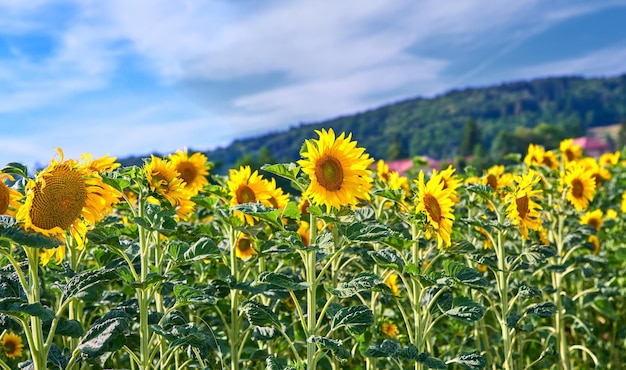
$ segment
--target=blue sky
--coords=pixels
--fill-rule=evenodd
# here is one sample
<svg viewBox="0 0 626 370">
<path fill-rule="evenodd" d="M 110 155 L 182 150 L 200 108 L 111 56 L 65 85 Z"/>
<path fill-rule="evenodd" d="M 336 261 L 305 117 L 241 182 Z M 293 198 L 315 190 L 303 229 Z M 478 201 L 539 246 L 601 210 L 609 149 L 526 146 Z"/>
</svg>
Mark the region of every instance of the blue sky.
<svg viewBox="0 0 626 370">
<path fill-rule="evenodd" d="M 414 96 L 432 97 L 456 88 L 497 84 L 508 81 L 561 75 L 612 76 L 626 72 L 626 1 L 466 0 L 462 1 L 386 0 L 205 1 L 179 0 L 0 0 L 0 167 L 9 162 L 18 162 L 31 166 L 45 166 L 54 155 L 56 147 L 62 147 L 67 157 L 78 158 L 81 153 L 122 157 L 157 152 L 165 154 L 184 148 L 206 150 L 226 145 L 236 139 L 353 113 Z"/>
</svg>

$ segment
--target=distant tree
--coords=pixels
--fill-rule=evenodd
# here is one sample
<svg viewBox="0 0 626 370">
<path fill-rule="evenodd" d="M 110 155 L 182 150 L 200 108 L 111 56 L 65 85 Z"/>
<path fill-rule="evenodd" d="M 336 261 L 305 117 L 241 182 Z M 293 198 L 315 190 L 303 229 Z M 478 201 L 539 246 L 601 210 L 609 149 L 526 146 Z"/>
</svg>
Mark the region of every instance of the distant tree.
<svg viewBox="0 0 626 370">
<path fill-rule="evenodd" d="M 396 134 L 391 141 L 387 150 L 387 160 L 390 161 L 399 159 L 406 158 L 408 155 L 404 149 L 402 142 L 400 139 L 398 134 Z"/>
<path fill-rule="evenodd" d="M 626 119 L 622 119 L 620 123 L 620 127 L 618 132 L 617 143 L 617 150 L 622 150 L 626 145 Z"/>
<path fill-rule="evenodd" d="M 462 138 L 459 149 L 459 154 L 462 156 L 467 156 L 471 155 L 474 151 L 475 146 L 482 144 L 481 133 L 479 128 L 473 118 L 469 118 L 464 127 L 463 132 Z"/>
</svg>

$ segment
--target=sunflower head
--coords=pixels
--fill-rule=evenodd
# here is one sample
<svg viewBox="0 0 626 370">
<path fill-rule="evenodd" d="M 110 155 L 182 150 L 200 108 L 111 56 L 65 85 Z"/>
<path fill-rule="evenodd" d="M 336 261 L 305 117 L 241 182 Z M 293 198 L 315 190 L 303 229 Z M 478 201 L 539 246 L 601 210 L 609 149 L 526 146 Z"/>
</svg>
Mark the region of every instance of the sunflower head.
<svg viewBox="0 0 626 370">
<path fill-rule="evenodd" d="M 563 159 L 564 163 L 568 164 L 569 163 L 574 162 L 583 156 L 582 148 L 578 145 L 573 143 L 573 139 L 566 139 L 561 141 L 559 146 Z"/>
<path fill-rule="evenodd" d="M 22 197 L 22 194 L 6 185 L 5 180 L 13 181 L 14 179 L 11 175 L 0 172 L 0 215 L 4 215 L 15 216 L 16 212 L 21 205 L 20 201 Z"/>
<path fill-rule="evenodd" d="M 600 250 L 600 243 L 599 239 L 597 235 L 590 235 L 588 241 L 592 244 L 594 248 L 593 250 L 593 254 L 599 254 Z"/>
<path fill-rule="evenodd" d="M 533 170 L 529 170 L 527 174 L 514 177 L 517 184 L 513 192 L 506 195 L 505 198 L 508 204 L 507 209 L 507 217 L 511 219 L 514 225 L 518 225 L 521 233 L 524 239 L 528 239 L 528 228 L 538 231 L 542 228 L 542 223 L 539 211 L 543 208 L 535 201 L 542 198 L 541 191 L 533 188 L 541 179 Z"/>
<path fill-rule="evenodd" d="M 235 251 L 236 256 L 242 260 L 246 260 L 257 254 L 256 253 L 255 249 L 255 244 L 252 238 L 242 233 L 238 238 L 236 242 Z"/>
<path fill-rule="evenodd" d="M 185 187 L 185 183 L 176 169 L 173 162 L 151 155 L 150 161 L 144 165 L 144 169 L 145 175 L 150 187 L 151 191 L 166 199 L 172 207 L 179 207 L 183 201 L 191 199 L 192 193 Z"/>
<path fill-rule="evenodd" d="M 277 209 L 284 209 L 289 202 L 289 193 L 284 193 L 282 188 L 276 185 L 276 181 L 273 177 L 271 180 L 264 180 L 268 183 L 266 185 L 269 191 L 270 195 L 268 199 L 263 202 L 266 206 Z"/>
<path fill-rule="evenodd" d="M 381 325 L 381 332 L 386 336 L 392 338 L 396 338 L 398 334 L 398 326 L 395 324 L 388 322 L 383 322 Z"/>
<path fill-rule="evenodd" d="M 351 134 L 346 137 L 344 133 L 337 137 L 332 129 L 327 130 L 315 131 L 319 136 L 319 140 L 306 140 L 305 145 L 301 154 L 304 159 L 298 161 L 304 173 L 309 176 L 311 182 L 304 194 L 314 205 L 324 205 L 328 211 L 332 208 L 338 209 L 342 206 L 356 205 L 360 199 L 370 200 L 371 180 L 369 166 L 374 160 L 365 153 L 365 149 L 356 147 L 357 143 L 351 140 Z"/>
<path fill-rule="evenodd" d="M 391 273 L 386 280 L 386 285 L 391 289 L 392 293 L 396 296 L 400 296 L 400 289 L 398 283 L 398 275 L 394 273 Z"/>
<path fill-rule="evenodd" d="M 605 153 L 600 156 L 599 161 L 600 165 L 605 166 L 614 166 L 618 164 L 620 159 L 621 151 L 617 151 L 613 153 Z"/>
<path fill-rule="evenodd" d="M 596 190 L 596 185 L 595 178 L 592 171 L 588 170 L 582 163 L 573 163 L 567 167 L 565 173 L 561 175 L 561 184 L 566 190 L 566 197 L 569 202 L 573 204 L 575 208 L 579 211 L 586 209 L 593 198 Z"/>
<path fill-rule="evenodd" d="M 453 210 L 453 198 L 450 189 L 444 189 L 445 183 L 441 173 L 434 173 L 426 184 L 424 172 L 421 170 L 416 181 L 418 188 L 416 211 L 425 213 L 427 218 L 430 229 L 437 234 L 439 247 L 443 243 L 446 247 L 451 245 L 450 235 L 452 230 L 452 223 L 454 219 Z"/>
<path fill-rule="evenodd" d="M 186 150 L 184 151 L 178 151 L 169 157 L 179 175 L 185 183 L 184 187 L 194 195 L 196 195 L 208 182 L 207 178 L 210 168 L 207 157 L 201 153 L 195 153 L 190 156 Z"/>
<path fill-rule="evenodd" d="M 446 169 L 440 172 L 441 181 L 443 184 L 443 189 L 450 191 L 450 196 L 453 202 L 458 202 L 459 199 L 456 193 L 458 188 L 461 184 L 461 180 L 454 174 L 456 170 L 451 164 Z M 436 176 L 437 172 L 438 171 L 434 170 L 433 176 Z"/>
<path fill-rule="evenodd" d="M 229 179 L 227 183 L 231 197 L 230 205 L 235 206 L 240 204 L 261 202 L 267 205 L 272 194 L 271 184 L 267 181 L 256 171 L 252 172 L 250 166 L 243 166 L 236 170 L 231 169 L 229 172 Z M 255 223 L 256 218 L 236 210 L 233 214 L 244 222 L 251 225 Z"/>
<path fill-rule="evenodd" d="M 61 239 L 67 229 L 78 242 L 78 247 L 82 248 L 87 230 L 95 225 L 100 220 L 113 211 L 113 206 L 118 203 L 121 195 L 117 190 L 103 182 L 98 172 L 91 169 L 92 162 L 80 163 L 74 160 L 64 160 L 63 153 L 59 148 L 60 160 L 53 159 L 48 167 L 38 174 L 35 180 L 30 180 L 25 188 L 26 194 L 26 199 L 23 205 L 16 214 L 16 219 L 24 224 L 25 229 L 34 231 L 49 236 L 56 236 Z"/>
<path fill-rule="evenodd" d="M 542 146 L 534 144 L 529 144 L 526 156 L 524 158 L 524 162 L 528 168 L 533 166 L 542 165 L 543 161 L 543 157 L 545 152 L 545 150 Z"/>
<path fill-rule="evenodd" d="M 589 225 L 593 227 L 595 230 L 599 231 L 601 227 L 604 220 L 603 219 L 603 212 L 600 208 L 596 210 L 591 212 L 587 212 L 582 215 L 580 219 L 580 223 L 585 225 Z"/>
<path fill-rule="evenodd" d="M 1 340 L 3 351 L 6 357 L 11 359 L 21 357 L 23 356 L 23 351 L 24 345 L 21 337 L 11 332 L 5 332 Z"/>
</svg>

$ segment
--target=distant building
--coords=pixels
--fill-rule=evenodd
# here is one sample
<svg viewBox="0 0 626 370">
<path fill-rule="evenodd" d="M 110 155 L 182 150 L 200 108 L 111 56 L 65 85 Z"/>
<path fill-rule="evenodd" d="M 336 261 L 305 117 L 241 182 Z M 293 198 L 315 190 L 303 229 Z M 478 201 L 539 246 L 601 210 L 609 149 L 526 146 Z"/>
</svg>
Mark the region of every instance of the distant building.
<svg viewBox="0 0 626 370">
<path fill-rule="evenodd" d="M 390 170 L 388 171 L 397 172 L 401 175 L 406 175 L 408 171 L 414 167 L 414 163 L 413 159 L 410 158 L 406 159 L 402 159 L 386 162 Z M 428 169 L 432 170 L 433 169 L 440 169 L 440 161 L 435 160 L 426 156 L 420 157 L 426 161 L 428 165 Z"/>
<path fill-rule="evenodd" d="M 574 138 L 572 143 L 579 146 L 583 150 L 586 155 L 593 157 L 598 157 L 605 153 L 612 151 L 612 147 L 609 143 L 595 139 L 587 137 Z"/>
</svg>

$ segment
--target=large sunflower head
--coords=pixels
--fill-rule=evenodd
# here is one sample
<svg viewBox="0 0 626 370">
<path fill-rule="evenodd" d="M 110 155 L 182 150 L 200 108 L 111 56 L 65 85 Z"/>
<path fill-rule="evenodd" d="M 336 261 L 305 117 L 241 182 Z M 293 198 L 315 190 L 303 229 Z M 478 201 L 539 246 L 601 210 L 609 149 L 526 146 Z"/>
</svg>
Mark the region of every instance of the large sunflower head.
<svg viewBox="0 0 626 370">
<path fill-rule="evenodd" d="M 267 203 L 272 195 L 270 185 L 257 171 L 251 172 L 250 166 L 243 166 L 236 170 L 231 169 L 229 173 L 229 179 L 227 183 L 231 197 L 230 205 L 233 206 L 241 204 L 258 202 Z M 255 223 L 255 218 L 235 210 L 235 215 L 244 222 L 251 225 Z"/>
<path fill-rule="evenodd" d="M 316 205 L 325 205 L 327 210 L 334 208 L 338 209 L 342 206 L 355 205 L 362 199 L 369 200 L 372 180 L 370 176 L 371 171 L 367 168 L 374 161 L 365 152 L 365 148 L 356 148 L 357 143 L 351 140 L 351 134 L 346 137 L 344 132 L 337 138 L 332 128 L 327 130 L 315 131 L 319 136 L 319 140 L 306 140 L 305 149 L 301 154 L 304 159 L 298 161 L 304 173 L 309 176 L 311 182 L 304 194 Z"/>
<path fill-rule="evenodd" d="M 447 246 L 451 245 L 450 235 L 452 228 L 452 223 L 454 219 L 452 195 L 450 189 L 444 189 L 445 182 L 442 178 L 442 174 L 433 173 L 427 184 L 425 181 L 425 175 L 421 170 L 416 181 L 418 188 L 416 211 L 418 212 L 422 211 L 426 214 L 429 226 L 438 235 L 439 247 L 442 241 Z"/>
<path fill-rule="evenodd" d="M 190 156 L 186 150 L 184 151 L 178 151 L 170 156 L 169 158 L 185 184 L 185 188 L 195 195 L 208 183 L 207 177 L 210 169 L 207 157 L 201 153 L 195 153 Z"/>
<path fill-rule="evenodd" d="M 23 351 L 24 345 L 21 337 L 11 332 L 5 332 L 1 340 L 2 348 L 4 353 L 6 357 L 11 359 L 21 357 L 23 356 Z"/>
<path fill-rule="evenodd" d="M 589 170 L 581 163 L 573 163 L 567 167 L 565 173 L 561 175 L 561 182 L 566 190 L 566 199 L 571 202 L 578 211 L 581 211 L 587 208 L 589 204 L 593 199 L 596 189 L 596 182 L 593 172 Z"/>
<path fill-rule="evenodd" d="M 24 204 L 17 213 L 16 218 L 19 222 L 23 223 L 26 230 L 31 230 L 47 236 L 54 236 L 62 238 L 67 229 L 78 243 L 78 247 L 82 249 L 86 232 L 113 210 L 113 206 L 118 203 L 121 195 L 117 190 L 103 182 L 98 172 L 91 169 L 92 162 L 80 163 L 74 160 L 64 160 L 62 151 L 58 148 L 59 160 L 53 159 L 48 167 L 39 173 L 35 180 L 30 180 L 25 188 L 26 198 Z"/>
<path fill-rule="evenodd" d="M 16 190 L 11 188 L 6 185 L 5 180 L 13 181 L 14 179 L 11 175 L 0 172 L 0 215 L 5 215 L 14 216 L 21 205 L 20 200 L 23 196 Z"/>
<path fill-rule="evenodd" d="M 528 173 L 520 176 L 515 176 L 515 181 L 517 185 L 513 192 L 508 194 L 504 199 L 508 202 L 507 211 L 507 217 L 511 219 L 514 225 L 518 225 L 521 233 L 524 239 L 528 239 L 528 228 L 538 231 L 542 229 L 542 223 L 539 211 L 543 208 L 535 201 L 542 198 L 541 191 L 533 188 L 541 179 L 532 169 Z"/>
<path fill-rule="evenodd" d="M 580 219 L 580 223 L 584 225 L 589 225 L 593 227 L 594 227 L 594 229 L 598 231 L 601 227 L 604 220 L 603 219 L 603 212 L 601 209 L 597 209 L 597 210 L 590 212 L 589 211 L 583 214 Z"/>
<path fill-rule="evenodd" d="M 173 162 L 151 155 L 150 161 L 144 165 L 144 171 L 151 191 L 163 197 L 174 207 L 179 207 L 183 203 L 191 198 L 192 193 L 186 189 L 184 180 L 182 179 Z"/>
<path fill-rule="evenodd" d="M 267 187 L 270 193 L 270 197 L 263 202 L 266 206 L 277 209 L 284 209 L 289 202 L 289 193 L 284 193 L 282 188 L 277 186 L 274 177 L 270 180 L 265 180 L 267 183 Z"/>
</svg>

